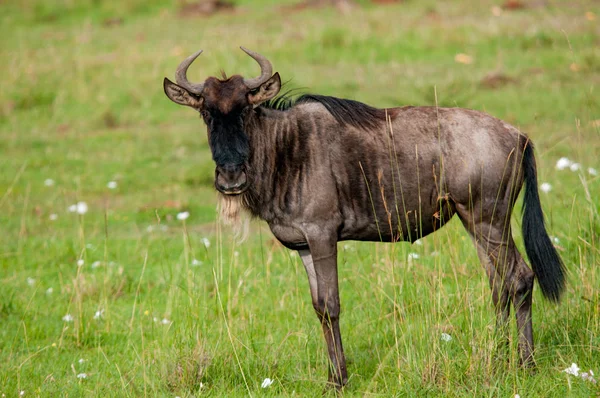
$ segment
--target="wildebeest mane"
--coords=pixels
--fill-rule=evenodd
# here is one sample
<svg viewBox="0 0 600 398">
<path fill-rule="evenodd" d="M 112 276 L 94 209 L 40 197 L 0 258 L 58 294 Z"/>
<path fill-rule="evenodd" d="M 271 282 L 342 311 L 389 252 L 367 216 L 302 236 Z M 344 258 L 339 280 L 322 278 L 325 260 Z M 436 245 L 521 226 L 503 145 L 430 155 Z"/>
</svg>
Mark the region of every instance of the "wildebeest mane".
<svg viewBox="0 0 600 398">
<path fill-rule="evenodd" d="M 277 97 L 262 104 L 262 107 L 284 111 L 288 110 L 299 104 L 316 102 L 322 104 L 340 125 L 350 125 L 359 128 L 367 129 L 379 127 L 386 119 L 386 110 L 373 107 L 358 101 L 314 94 L 304 94 L 294 99 L 289 91 Z"/>
</svg>

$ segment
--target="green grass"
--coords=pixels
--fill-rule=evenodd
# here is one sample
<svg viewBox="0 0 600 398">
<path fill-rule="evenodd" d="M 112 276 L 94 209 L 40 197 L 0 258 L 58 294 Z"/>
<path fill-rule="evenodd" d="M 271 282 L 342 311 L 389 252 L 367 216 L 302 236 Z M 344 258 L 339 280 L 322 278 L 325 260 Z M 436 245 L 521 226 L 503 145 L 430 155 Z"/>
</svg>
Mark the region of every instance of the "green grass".
<svg viewBox="0 0 600 398">
<path fill-rule="evenodd" d="M 350 377 L 346 396 L 598 396 L 600 386 L 561 372 L 573 362 L 600 377 L 600 177 L 587 174 L 588 166 L 600 170 L 600 9 L 595 1 L 555 1 L 493 16 L 494 1 L 407 1 L 387 6 L 364 5 L 342 16 L 336 9 L 283 11 L 269 2 L 240 1 L 238 12 L 205 18 L 180 18 L 176 1 L 77 2 L 32 0 L 0 3 L 2 84 L 0 95 L 0 392 L 9 396 L 119 396 L 320 396 L 326 379 L 326 352 L 320 326 L 311 306 L 307 280 L 299 258 L 277 244 L 264 224 L 253 222 L 251 239 L 240 245 L 232 241 L 229 230 L 216 224 L 213 166 L 203 124 L 191 110 L 171 104 L 162 91 L 162 77 L 172 77 L 179 60 L 201 47 L 205 52 L 189 74 L 196 81 L 223 70 L 248 76 L 258 74 L 256 64 L 238 49 L 239 44 L 267 55 L 290 87 L 360 100 L 377 106 L 428 105 L 438 104 L 482 109 L 523 129 L 536 143 L 540 182 L 549 182 L 554 189 L 542 198 L 549 229 L 569 270 L 569 285 L 563 302 L 558 307 L 545 301 L 536 287 L 534 307 L 537 371 L 520 369 L 514 340 L 506 360 L 495 357 L 494 315 L 487 280 L 466 232 L 456 220 L 418 245 L 339 243 L 342 328 Z M 555 170 L 555 162 L 564 155 L 584 166 L 579 172 Z M 505 76 L 509 83 L 491 89 L 483 83 L 488 73 Z M 90 210 L 83 216 L 68 212 L 69 205 L 85 200 Z M 470 54 L 475 61 L 468 65 L 455 62 L 456 53 Z M 266 376 L 276 381 L 270 388 L 259 387 Z M 191 212 L 185 223 L 175 217 L 181 211 Z M 449 343 L 439 340 L 442 331 L 454 337 Z M 595 12 L 596 20 L 586 20 L 585 12 Z M 107 189 L 108 181 L 117 181 L 118 189 Z M 513 216 L 516 232 L 521 218 Z M 104 24 L 118 17 L 121 23 Z"/>
</svg>

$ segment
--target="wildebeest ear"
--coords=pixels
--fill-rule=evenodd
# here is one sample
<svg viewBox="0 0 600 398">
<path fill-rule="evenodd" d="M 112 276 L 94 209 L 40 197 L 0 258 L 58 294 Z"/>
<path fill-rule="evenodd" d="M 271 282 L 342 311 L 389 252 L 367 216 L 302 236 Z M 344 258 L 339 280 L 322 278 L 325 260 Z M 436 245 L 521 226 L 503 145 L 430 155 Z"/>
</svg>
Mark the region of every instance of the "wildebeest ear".
<svg viewBox="0 0 600 398">
<path fill-rule="evenodd" d="M 165 93 L 169 99 L 178 104 L 182 105 L 189 106 L 196 109 L 200 108 L 202 102 L 202 98 L 196 95 L 191 93 L 185 89 L 174 83 L 165 77 L 163 85 Z"/>
<path fill-rule="evenodd" d="M 256 106 L 267 100 L 271 99 L 277 95 L 280 90 L 281 86 L 281 79 L 277 71 L 271 78 L 261 85 L 247 96 L 250 103 Z"/>
</svg>

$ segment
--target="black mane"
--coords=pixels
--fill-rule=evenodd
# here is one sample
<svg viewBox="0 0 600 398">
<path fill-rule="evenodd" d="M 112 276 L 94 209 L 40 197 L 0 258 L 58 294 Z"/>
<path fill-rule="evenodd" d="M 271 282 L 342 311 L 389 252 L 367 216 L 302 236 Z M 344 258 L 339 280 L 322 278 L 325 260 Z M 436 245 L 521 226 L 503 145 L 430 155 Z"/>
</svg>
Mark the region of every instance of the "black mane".
<svg viewBox="0 0 600 398">
<path fill-rule="evenodd" d="M 367 129 L 374 128 L 381 126 L 381 122 L 386 120 L 386 110 L 376 108 L 354 100 L 344 99 L 335 97 L 312 94 L 304 94 L 294 99 L 288 92 L 264 103 L 261 106 L 265 108 L 286 111 L 299 104 L 315 102 L 322 104 L 340 125 L 350 125 L 359 128 Z"/>
</svg>

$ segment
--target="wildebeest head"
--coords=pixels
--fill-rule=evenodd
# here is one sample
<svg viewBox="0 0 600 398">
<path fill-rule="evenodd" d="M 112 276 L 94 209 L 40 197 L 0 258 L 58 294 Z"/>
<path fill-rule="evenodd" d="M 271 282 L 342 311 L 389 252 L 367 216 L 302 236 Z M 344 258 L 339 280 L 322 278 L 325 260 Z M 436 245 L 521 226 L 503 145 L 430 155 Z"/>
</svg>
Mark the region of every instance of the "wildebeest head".
<svg viewBox="0 0 600 398">
<path fill-rule="evenodd" d="M 259 54 L 241 47 L 241 49 L 258 62 L 261 68 L 261 76 L 250 79 L 237 75 L 222 80 L 211 76 L 202 83 L 192 83 L 187 80 L 186 73 L 189 66 L 202 52 L 201 50 L 187 58 L 178 66 L 176 73 L 176 84 L 164 78 L 164 93 L 177 104 L 189 106 L 200 112 L 208 128 L 209 143 L 216 166 L 215 175 L 215 188 L 223 194 L 234 195 L 242 193 L 248 188 L 249 184 L 247 172 L 250 153 L 248 134 L 245 130 L 248 117 L 255 107 L 277 95 L 282 84 L 278 73 L 272 74 L 272 65 L 266 58 Z"/>
</svg>

